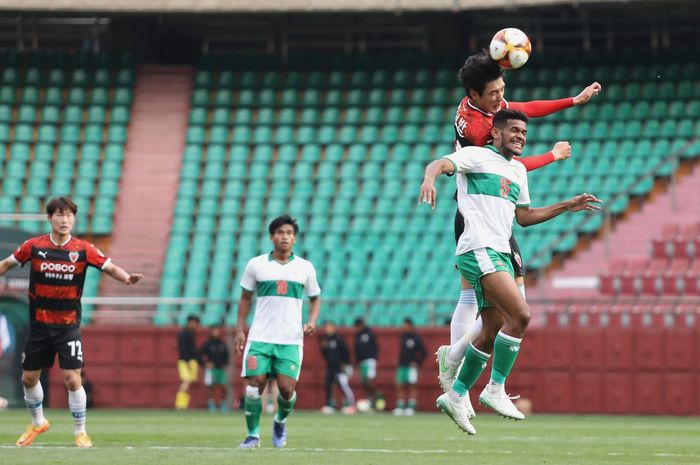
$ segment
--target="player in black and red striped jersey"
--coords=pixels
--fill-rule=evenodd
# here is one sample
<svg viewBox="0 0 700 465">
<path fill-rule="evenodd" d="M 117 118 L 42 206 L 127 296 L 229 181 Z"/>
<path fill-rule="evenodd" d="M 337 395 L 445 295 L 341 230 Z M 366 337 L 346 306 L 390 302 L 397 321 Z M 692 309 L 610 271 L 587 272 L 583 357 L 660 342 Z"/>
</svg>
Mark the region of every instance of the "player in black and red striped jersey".
<svg viewBox="0 0 700 465">
<path fill-rule="evenodd" d="M 83 364 L 83 351 L 80 332 L 81 310 L 81 299 L 87 266 L 96 267 L 126 285 L 135 284 L 143 278 L 143 274 L 130 274 L 117 266 L 96 247 L 71 235 L 78 206 L 68 197 L 58 197 L 49 201 L 46 209 L 52 233 L 27 240 L 11 255 L 0 262 L 0 277 L 15 266 L 31 263 L 29 291 L 30 327 L 23 354 L 22 375 L 26 404 L 32 416 L 32 423 L 16 442 L 17 446 L 30 446 L 38 435 L 48 430 L 50 425 L 43 415 L 42 405 L 44 394 L 39 378 L 43 369 L 53 366 L 57 354 L 68 391 L 68 402 L 75 426 L 75 442 L 78 447 L 92 447 L 92 442 L 85 429 L 86 417 L 86 396 L 81 379 L 81 371 Z"/>
</svg>

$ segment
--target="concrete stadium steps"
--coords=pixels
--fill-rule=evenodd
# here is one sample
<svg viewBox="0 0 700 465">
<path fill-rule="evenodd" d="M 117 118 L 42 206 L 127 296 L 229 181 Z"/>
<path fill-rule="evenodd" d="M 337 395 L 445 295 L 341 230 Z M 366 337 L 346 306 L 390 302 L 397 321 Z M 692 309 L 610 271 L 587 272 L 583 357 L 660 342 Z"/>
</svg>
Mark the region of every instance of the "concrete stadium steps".
<svg viewBox="0 0 700 465">
<path fill-rule="evenodd" d="M 104 279 L 100 295 L 109 297 L 122 296 L 158 296 L 163 263 L 174 211 L 192 91 L 192 69 L 188 67 L 166 66 L 148 66 L 138 70 L 128 139 L 126 147 L 124 168 L 119 197 L 117 202 L 113 236 L 109 253 L 116 263 L 130 272 L 142 272 L 148 277 L 134 288 L 124 286 L 110 279 Z M 105 313 L 106 308 L 98 308 L 95 321 L 104 322 L 110 312 Z M 150 318 L 145 311 L 144 322 L 150 322 Z"/>
</svg>

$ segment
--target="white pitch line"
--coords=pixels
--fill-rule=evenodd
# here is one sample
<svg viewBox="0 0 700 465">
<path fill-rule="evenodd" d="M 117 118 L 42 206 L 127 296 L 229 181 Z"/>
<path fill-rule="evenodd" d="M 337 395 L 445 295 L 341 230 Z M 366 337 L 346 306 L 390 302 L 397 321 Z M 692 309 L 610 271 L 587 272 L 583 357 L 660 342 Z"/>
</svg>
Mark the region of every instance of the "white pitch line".
<svg viewBox="0 0 700 465">
<path fill-rule="evenodd" d="M 515 452 L 510 450 L 485 450 L 463 449 L 452 450 L 440 449 L 388 449 L 380 448 L 376 449 L 368 448 L 285 448 L 284 451 L 295 452 L 325 452 L 344 453 L 387 454 L 394 453 L 417 454 L 499 454 L 507 455 Z M 235 447 L 175 446 L 95 446 L 93 450 L 123 450 L 134 451 L 145 450 L 168 451 L 235 451 L 248 452 Z M 647 454 L 618 452 L 608 452 L 607 456 L 622 457 L 650 457 L 699 458 L 700 454 L 685 454 L 660 452 Z M 53 450 L 73 450 L 81 452 L 85 449 L 80 449 L 74 446 L 45 444 L 43 445 L 34 445 L 26 449 Z M 13 445 L 0 445 L 0 449 L 24 449 Z M 570 451 L 562 453 L 568 456 L 582 455 L 580 451 Z M 271 448 L 265 448 L 261 450 L 274 450 Z M 526 451 L 516 451 L 520 454 Z"/>
</svg>

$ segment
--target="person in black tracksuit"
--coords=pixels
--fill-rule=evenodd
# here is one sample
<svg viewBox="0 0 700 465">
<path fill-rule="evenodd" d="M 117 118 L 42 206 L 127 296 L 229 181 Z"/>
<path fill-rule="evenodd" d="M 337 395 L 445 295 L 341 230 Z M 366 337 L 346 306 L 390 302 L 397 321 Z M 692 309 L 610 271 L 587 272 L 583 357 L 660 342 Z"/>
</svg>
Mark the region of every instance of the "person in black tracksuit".
<svg viewBox="0 0 700 465">
<path fill-rule="evenodd" d="M 331 413 L 335 411 L 335 403 L 333 397 L 333 386 L 336 382 L 343 393 L 344 399 L 343 413 L 355 413 L 355 401 L 353 392 L 349 385 L 349 380 L 347 370 L 351 367 L 349 350 L 343 337 L 337 333 L 334 323 L 328 321 L 324 325 L 324 332 L 320 342 L 322 354 L 327 364 L 327 371 L 325 380 L 326 404 L 322 410 L 325 413 Z"/>
<path fill-rule="evenodd" d="M 208 340 L 204 343 L 200 349 L 201 359 L 205 366 L 205 371 L 204 382 L 208 389 L 208 407 L 211 412 L 216 412 L 217 408 L 216 399 L 217 395 L 216 391 L 219 390 L 220 410 L 225 413 L 228 409 L 226 405 L 226 389 L 228 385 L 228 378 L 227 367 L 229 363 L 229 354 L 228 347 L 222 336 L 222 328 L 219 326 L 215 326 L 210 329 L 210 335 Z"/>
<path fill-rule="evenodd" d="M 397 397 L 396 407 L 393 412 L 396 415 L 414 415 L 416 407 L 416 386 L 418 378 L 418 367 L 421 365 L 427 354 L 425 347 L 421 338 L 416 332 L 411 319 L 406 318 L 402 327 L 402 332 L 400 345 L 399 364 L 396 375 Z M 406 390 L 405 385 L 408 385 L 408 404 L 405 403 Z"/>
<path fill-rule="evenodd" d="M 386 405 L 381 392 L 377 388 L 375 383 L 377 368 L 377 361 L 379 349 L 376 336 L 369 326 L 368 327 L 362 318 L 357 318 L 354 323 L 355 331 L 355 358 L 357 362 L 360 376 L 360 381 L 373 407 L 378 410 L 382 411 Z"/>
</svg>

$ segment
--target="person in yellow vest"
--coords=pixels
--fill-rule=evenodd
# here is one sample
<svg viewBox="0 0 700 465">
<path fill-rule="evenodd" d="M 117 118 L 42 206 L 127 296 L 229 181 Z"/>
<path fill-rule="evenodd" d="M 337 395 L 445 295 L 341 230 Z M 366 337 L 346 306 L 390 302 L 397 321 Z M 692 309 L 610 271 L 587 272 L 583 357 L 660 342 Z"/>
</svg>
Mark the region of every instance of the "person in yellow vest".
<svg viewBox="0 0 700 465">
<path fill-rule="evenodd" d="M 192 315 L 188 317 L 186 325 L 178 335 L 178 371 L 181 382 L 175 401 L 175 408 L 179 410 L 184 410 L 189 407 L 190 399 L 189 391 L 191 384 L 197 381 L 198 377 L 198 367 L 199 359 L 196 344 L 196 331 L 199 326 L 200 321 L 197 316 Z"/>
</svg>

